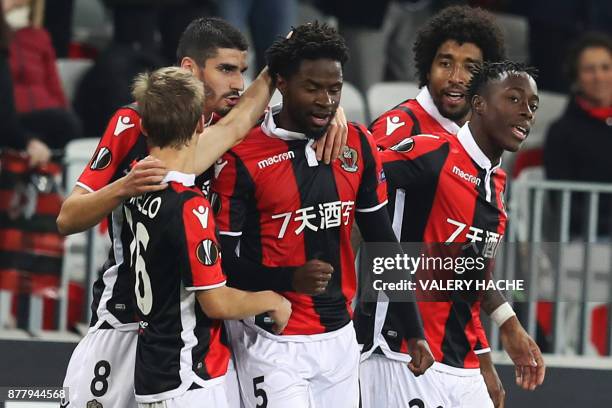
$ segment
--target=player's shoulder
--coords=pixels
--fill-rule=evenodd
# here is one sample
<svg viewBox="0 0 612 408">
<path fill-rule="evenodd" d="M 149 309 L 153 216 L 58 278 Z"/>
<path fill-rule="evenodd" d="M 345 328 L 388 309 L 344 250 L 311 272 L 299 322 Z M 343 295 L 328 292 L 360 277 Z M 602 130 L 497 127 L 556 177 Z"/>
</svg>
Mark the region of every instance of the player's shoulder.
<svg viewBox="0 0 612 408">
<path fill-rule="evenodd" d="M 265 134 L 260 125 L 257 125 L 250 129 L 244 139 L 238 144 L 230 149 L 226 154 L 228 154 L 239 157 L 245 157 L 262 150 L 266 150 L 267 142 L 269 143 L 271 138 Z"/>
<path fill-rule="evenodd" d="M 370 126 L 370 129 L 377 125 L 386 124 L 397 124 L 408 121 L 413 121 L 413 112 L 420 112 L 420 106 L 416 100 L 417 99 L 409 99 L 404 101 L 384 112 L 374 120 Z"/>
<path fill-rule="evenodd" d="M 450 150 L 453 142 L 452 138 L 445 134 L 421 134 L 408 137 L 402 139 L 388 149 L 381 151 L 380 153 L 383 160 L 391 160 L 400 158 L 402 156 L 417 156 L 437 150 L 445 147 Z"/>
<path fill-rule="evenodd" d="M 116 110 L 109 122 L 107 132 L 110 130 L 113 136 L 118 137 L 126 133 L 133 134 L 141 134 L 141 123 L 140 125 L 141 116 L 136 102 L 131 104 L 125 105 Z"/>
</svg>

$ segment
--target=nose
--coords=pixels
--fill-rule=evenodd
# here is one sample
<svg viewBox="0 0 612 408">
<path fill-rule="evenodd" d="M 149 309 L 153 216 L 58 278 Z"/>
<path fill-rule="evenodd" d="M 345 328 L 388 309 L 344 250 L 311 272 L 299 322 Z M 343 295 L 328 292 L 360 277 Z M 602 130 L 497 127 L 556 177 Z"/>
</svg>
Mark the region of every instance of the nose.
<svg viewBox="0 0 612 408">
<path fill-rule="evenodd" d="M 231 83 L 230 86 L 232 90 L 236 90 L 240 92 L 244 91 L 244 78 L 242 74 L 243 73 L 237 73 L 237 75 L 233 78 Z"/>
<path fill-rule="evenodd" d="M 471 73 L 466 69 L 457 64 L 455 64 L 452 69 L 450 73 L 449 81 L 454 84 L 465 85 L 469 80 Z"/>
<path fill-rule="evenodd" d="M 332 106 L 335 102 L 331 95 L 329 91 L 325 90 L 320 91 L 322 92 L 317 93 L 317 96 L 315 102 L 319 105 L 324 107 L 328 107 Z"/>
<path fill-rule="evenodd" d="M 532 110 L 527 101 L 526 103 L 522 104 L 522 110 L 521 115 L 525 117 L 527 120 L 532 121 L 533 121 L 535 114 L 535 110 Z"/>
</svg>

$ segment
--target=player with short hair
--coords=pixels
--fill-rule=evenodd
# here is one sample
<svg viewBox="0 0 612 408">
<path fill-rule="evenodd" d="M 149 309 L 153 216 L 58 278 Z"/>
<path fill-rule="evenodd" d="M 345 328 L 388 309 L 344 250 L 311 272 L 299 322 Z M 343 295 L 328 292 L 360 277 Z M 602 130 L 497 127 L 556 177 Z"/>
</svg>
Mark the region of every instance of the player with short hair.
<svg viewBox="0 0 612 408">
<path fill-rule="evenodd" d="M 538 105 L 537 89 L 532 70 L 521 64 L 506 61 L 501 63 L 486 63 L 476 68 L 464 95 L 471 103 L 472 117 L 460 129 L 456 136 L 444 133 L 419 135 L 405 139 L 381 154 L 389 188 L 390 206 L 394 229 L 401 242 L 453 243 L 470 244 L 462 253 L 474 246 L 478 255 L 490 263 L 505 231 L 507 217 L 503 199 L 506 177 L 501 167 L 501 156 L 504 151 L 516 152 L 529 133 Z M 432 368 L 419 378 L 412 376 L 401 363 L 408 358 L 395 346 L 398 340 L 391 336 L 400 308 L 386 310 L 381 304 L 372 316 L 357 316 L 358 327 L 369 328 L 368 321 L 372 319 L 385 321 L 380 333 L 363 331 L 361 338 L 366 345 L 360 373 L 363 407 L 400 407 L 420 403 L 427 407 L 493 407 L 485 382 L 478 368 L 478 355 L 489 352 L 479 319 L 481 303 L 477 297 L 468 300 L 452 297 L 448 302 L 420 301 L 419 305 L 427 339 L 436 359 Z M 540 349 L 521 326 L 510 306 L 494 292 L 482 293 L 482 307 L 500 327 L 502 344 L 515 364 L 517 383 L 525 389 L 533 389 L 544 381 L 545 368 Z"/>
<path fill-rule="evenodd" d="M 131 273 L 136 276 L 136 301 L 140 325 L 135 365 L 135 385 L 136 399 L 140 408 L 157 407 L 176 408 L 203 406 L 227 407 L 226 391 L 223 383 L 229 360 L 229 349 L 221 340 L 223 331 L 221 319 L 240 319 L 266 312 L 273 319 L 275 332 L 281 333 L 291 314 L 291 307 L 287 299 L 271 291 L 253 293 L 227 287 L 221 265 L 221 253 L 216 239 L 214 219 L 208 202 L 195 182 L 199 136 L 204 130 L 202 115 L 204 92 L 200 82 L 188 70 L 171 67 L 138 76 L 134 84 L 133 94 L 141 112 L 141 127 L 146 136 L 151 155 L 165 162 L 169 170 L 164 179 L 169 188 L 134 197 L 124 202 L 121 240 L 122 252 Z"/>
<path fill-rule="evenodd" d="M 492 14 L 481 9 L 467 6 L 453 6 L 444 9 L 432 17 L 429 21 L 419 32 L 414 45 L 415 62 L 421 90 L 415 99 L 409 99 L 384 113 L 370 125 L 370 129 L 380 148 L 389 148 L 407 137 L 423 133 L 447 133 L 456 134 L 459 128 L 469 117 L 470 105 L 466 97 L 467 87 L 473 70 L 484 61 L 499 61 L 503 59 L 505 52 L 502 33 Z"/>
<path fill-rule="evenodd" d="M 466 97 L 467 87 L 474 69 L 485 61 L 501 61 L 505 54 L 503 35 L 492 14 L 484 10 L 467 6 L 451 6 L 442 10 L 432 17 L 419 32 L 414 45 L 415 63 L 418 72 L 420 91 L 416 98 L 406 100 L 383 114 L 369 126 L 379 148 L 385 149 L 395 145 L 408 137 L 420 134 L 449 134 L 456 135 L 460 128 L 470 116 L 470 103 Z M 474 316 L 474 332 L 470 336 L 478 336 L 480 340 L 479 355 L 471 355 L 468 367 L 480 367 L 491 396 L 497 405 L 503 401 L 505 393 L 487 350 L 488 344 L 479 316 Z M 409 207 L 419 206 L 417 201 L 409 199 L 405 204 Z M 416 225 L 426 221 L 412 219 Z M 425 236 L 416 240 L 423 241 Z"/>
<path fill-rule="evenodd" d="M 374 142 L 364 126 L 353 123 L 349 124 L 347 143 L 338 160 L 328 165 L 317 162 L 311 145 L 324 134 L 340 100 L 343 81 L 342 68 L 348 57 L 348 51 L 343 39 L 329 26 L 315 22 L 296 27 L 291 38 L 276 41 L 267 52 L 268 64 L 283 98 L 283 106 L 280 112 L 268 112 L 260 126 L 253 129 L 245 140 L 222 157 L 223 166 L 217 165 L 212 199 L 225 256 L 223 262 L 230 283 L 249 290 L 273 289 L 291 300 L 293 313 L 284 333 L 279 336 L 270 332 L 266 318 L 260 317 L 230 323 L 231 338 L 244 404 L 248 407 L 358 407 L 358 371 L 359 353 L 353 327 L 351 302 L 355 293 L 356 281 L 353 252 L 350 243 L 351 226 L 356 219 L 367 241 L 395 241 L 385 206 L 387 201 L 384 175 Z M 422 337 L 420 320 L 415 306 L 404 308 L 409 322 L 410 352 L 415 358 L 410 368 L 420 375 L 431 363 L 431 356 Z M 304 276 L 299 267 L 309 262 L 318 262 L 333 266 L 333 270 L 322 268 L 319 274 Z M 261 265 L 268 267 L 268 271 L 260 271 Z"/>
<path fill-rule="evenodd" d="M 168 169 L 158 160 L 149 156 L 145 137 L 141 132 L 139 111 L 135 104 L 118 110 L 110 121 L 90 163 L 83 172 L 73 191 L 63 204 L 57 222 L 59 231 L 65 234 L 86 230 L 108 216 L 110 237 L 113 244 L 103 271 L 93 288 L 92 315 L 89 331 L 74 351 L 68 366 L 64 385 L 71 388 L 69 406 L 83 406 L 94 400 L 104 404 L 126 407 L 135 406 L 133 378 L 137 323 L 134 301 L 135 285 L 134 276 L 127 271 L 119 244 L 122 216 L 119 206 L 125 199 L 166 188 L 162 181 Z M 204 171 L 227 149 L 240 141 L 260 116 L 269 101 L 273 88 L 269 75 L 264 70 L 243 95 L 240 103 L 215 126 L 208 129 L 200 135 L 197 158 L 198 172 Z M 202 62 L 204 69 L 197 71 L 197 78 L 204 79 L 213 71 L 227 80 L 224 85 L 218 84 L 221 89 L 242 88 L 240 59 L 246 43 L 237 30 L 220 19 L 197 19 L 186 29 L 186 34 L 198 28 L 205 40 L 198 44 L 208 50 L 210 45 L 221 51 Z M 215 112 L 222 112 L 229 102 L 222 98 L 204 115 L 208 118 Z M 231 85 L 237 71 L 241 83 Z M 192 70 L 197 66 L 187 64 Z M 221 95 L 229 92 L 220 90 Z"/>
</svg>

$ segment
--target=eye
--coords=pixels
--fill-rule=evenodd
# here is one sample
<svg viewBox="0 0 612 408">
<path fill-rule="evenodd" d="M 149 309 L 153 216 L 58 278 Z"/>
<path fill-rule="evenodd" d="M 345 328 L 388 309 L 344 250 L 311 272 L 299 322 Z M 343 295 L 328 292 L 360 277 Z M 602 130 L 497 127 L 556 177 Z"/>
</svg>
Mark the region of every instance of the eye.
<svg viewBox="0 0 612 408">
<path fill-rule="evenodd" d="M 530 110 L 533 112 L 537 111 L 538 107 L 539 108 L 538 104 L 531 104 L 530 106 Z"/>
<path fill-rule="evenodd" d="M 512 95 L 507 98 L 513 103 L 517 103 L 519 102 L 519 98 L 515 96 Z"/>
<path fill-rule="evenodd" d="M 335 94 L 334 95 L 339 93 L 341 89 L 339 88 L 333 88 L 329 90 L 330 95 L 331 94 Z"/>
<path fill-rule="evenodd" d="M 447 68 L 451 66 L 451 63 L 450 62 L 446 60 L 442 60 L 441 62 L 440 60 L 440 65 L 445 68 Z"/>
</svg>

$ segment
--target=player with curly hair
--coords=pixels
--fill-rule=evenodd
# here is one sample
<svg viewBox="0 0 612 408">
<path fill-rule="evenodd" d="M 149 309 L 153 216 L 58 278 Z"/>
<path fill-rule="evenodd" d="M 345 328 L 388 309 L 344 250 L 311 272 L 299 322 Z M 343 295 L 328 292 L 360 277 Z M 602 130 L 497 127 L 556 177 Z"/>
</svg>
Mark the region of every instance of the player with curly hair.
<svg viewBox="0 0 612 408">
<path fill-rule="evenodd" d="M 485 62 L 474 69 L 471 81 L 464 89 L 472 111 L 471 119 L 460 128 L 456 135 L 440 132 L 409 137 L 381 153 L 389 190 L 389 210 L 398 239 L 402 242 L 427 242 L 430 246 L 460 244 L 461 256 L 479 260 L 492 267 L 496 249 L 505 232 L 507 217 L 503 198 L 506 181 L 506 174 L 500 167 L 503 151 L 516 152 L 529 133 L 538 107 L 538 94 L 533 71 L 521 64 L 507 61 L 499 63 Z M 490 360 L 490 352 L 480 319 L 480 310 L 484 310 L 499 327 L 502 346 L 515 364 L 517 385 L 530 391 L 543 383 L 545 368 L 540 349 L 522 327 L 511 307 L 496 290 L 471 291 L 468 299 L 455 292 L 445 301 L 428 301 L 421 296 L 418 306 L 423 318 L 426 337 L 437 362 L 422 377 L 416 378 L 407 370 L 405 363 L 410 361 L 403 350 L 403 341 L 398 323 L 404 305 L 380 303 L 370 317 L 356 313 L 355 319 L 359 341 L 364 344 L 360 376 L 363 408 L 378 407 L 397 408 L 406 406 L 479 408 L 504 406 L 504 391 Z M 478 277 L 479 269 L 473 268 L 465 276 L 472 281 Z M 380 329 L 367 331 L 371 319 L 379 323 Z"/>
<path fill-rule="evenodd" d="M 420 133 L 443 132 L 456 134 L 459 128 L 468 118 L 470 109 L 466 94 L 466 88 L 473 70 L 484 61 L 500 61 L 505 55 L 502 32 L 496 23 L 492 14 L 481 9 L 464 6 L 452 6 L 444 9 L 434 16 L 419 32 L 414 45 L 415 63 L 418 72 L 420 92 L 415 99 L 408 99 L 383 114 L 371 124 L 370 128 L 379 147 L 388 148 L 405 138 Z"/>
<path fill-rule="evenodd" d="M 347 141 L 339 159 L 328 165 L 316 162 L 311 146 L 325 131 L 340 101 L 343 82 L 342 68 L 348 57 L 347 47 L 336 31 L 325 24 L 313 23 L 296 27 L 291 38 L 278 40 L 267 51 L 268 66 L 283 99 L 281 112 L 269 111 L 260 127 L 253 129 L 242 144 L 235 147 L 222 157 L 224 165 L 212 183 L 213 201 L 224 254 L 223 265 L 231 286 L 246 290 L 274 289 L 291 301 L 294 315 L 281 336 L 269 331 L 270 320 L 264 316 L 238 322 L 230 322 L 231 339 L 243 400 L 246 407 L 355 408 L 359 405 L 358 378 L 359 352 L 352 321 L 352 302 L 356 289 L 354 256 L 350 242 L 351 229 L 355 220 L 360 226 L 364 239 L 371 242 L 396 242 L 386 208 L 387 198 L 385 179 L 374 141 L 364 125 L 349 123 Z M 434 362 L 427 347 L 416 305 L 403 308 L 408 321 L 407 334 L 414 373 L 420 375 Z M 319 265 L 312 273 L 304 273 L 305 265 Z M 269 269 L 260 272 L 261 265 Z"/>
</svg>

